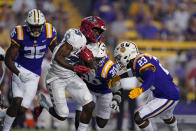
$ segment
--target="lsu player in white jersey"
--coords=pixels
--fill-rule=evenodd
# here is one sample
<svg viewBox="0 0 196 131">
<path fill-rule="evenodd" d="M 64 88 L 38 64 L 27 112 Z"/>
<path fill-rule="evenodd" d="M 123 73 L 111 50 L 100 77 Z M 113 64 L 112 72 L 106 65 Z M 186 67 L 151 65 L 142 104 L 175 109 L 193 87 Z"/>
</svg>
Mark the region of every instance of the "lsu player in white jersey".
<svg viewBox="0 0 196 131">
<path fill-rule="evenodd" d="M 13 98 L 11 104 L 8 108 L 6 114 L 3 127 L 3 131 L 9 131 L 14 120 L 17 115 L 29 108 L 36 94 L 37 89 L 40 76 L 41 72 L 41 65 L 45 54 L 49 47 L 52 52 L 56 45 L 56 32 L 54 27 L 50 24 L 46 22 L 44 14 L 40 10 L 34 9 L 29 11 L 24 25 L 19 25 L 15 27 L 10 35 L 11 39 L 11 43 L 6 53 L 5 58 L 5 63 L 12 73 L 13 71 L 12 80 L 12 90 Z"/>
<path fill-rule="evenodd" d="M 111 112 L 111 108 L 115 109 L 115 110 L 119 111 L 119 105 L 121 102 L 121 92 L 120 83 L 115 83 L 115 85 L 112 89 L 114 90 L 109 89 L 108 84 L 108 80 L 113 77 L 116 76 L 117 72 L 117 70 L 116 66 L 108 57 L 106 53 L 106 47 L 104 43 L 100 43 L 98 50 L 95 51 L 94 49 L 93 53 L 94 57 L 97 67 L 96 75 L 86 74 L 83 75 L 84 78 L 83 79 L 87 85 L 92 94 L 94 98 L 94 102 L 97 104 L 95 106 L 96 120 L 98 127 L 103 128 L 104 128 L 108 121 L 110 117 Z M 82 107 L 78 105 L 76 111 L 75 124 L 77 129 L 80 113 L 82 111 Z"/>
<path fill-rule="evenodd" d="M 52 104 L 47 101 L 44 95 L 41 95 L 40 106 L 42 108 L 44 108 L 48 110 L 50 114 L 58 119 L 63 121 L 64 120 L 68 117 L 69 113 L 69 111 L 66 100 L 65 91 L 66 90 L 71 97 L 83 106 L 83 110 L 80 117 L 80 126 L 81 126 L 78 130 L 78 131 L 82 131 L 84 130 L 83 125 L 84 125 L 88 124 L 91 118 L 92 112 L 94 108 L 94 104 L 92 96 L 85 83 L 84 82 L 78 75 L 86 74 L 90 72 L 90 68 L 84 67 L 86 66 L 79 65 L 79 55 L 81 51 L 85 48 L 86 44 L 86 39 L 85 37 L 80 30 L 72 28 L 65 32 L 64 38 L 62 41 L 54 50 L 52 58 L 52 63 L 46 78 L 46 85 L 49 91 Z M 37 116 L 40 114 L 41 110 L 40 109 Z"/>
</svg>

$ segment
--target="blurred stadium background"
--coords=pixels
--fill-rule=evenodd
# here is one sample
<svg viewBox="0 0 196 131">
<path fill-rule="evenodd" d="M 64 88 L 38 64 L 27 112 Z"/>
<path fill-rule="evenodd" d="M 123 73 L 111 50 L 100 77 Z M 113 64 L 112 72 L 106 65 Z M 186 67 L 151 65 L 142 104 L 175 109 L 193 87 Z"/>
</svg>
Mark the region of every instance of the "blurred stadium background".
<svg viewBox="0 0 196 131">
<path fill-rule="evenodd" d="M 15 25 L 24 24 L 26 12 L 33 8 L 37 8 L 44 12 L 46 19 L 56 27 L 58 35 L 58 43 L 61 40 L 66 30 L 71 27 L 78 28 L 83 17 L 91 15 L 97 15 L 104 19 L 107 25 L 107 30 L 105 33 L 105 42 L 108 47 L 108 53 L 112 59 L 112 52 L 116 44 L 124 40 L 130 40 L 135 42 L 139 46 L 140 51 L 149 53 L 159 58 L 164 66 L 172 73 L 181 93 L 181 97 L 180 102 L 176 108 L 175 113 L 177 116 L 179 128 L 184 131 L 196 131 L 196 0 L 0 0 L 0 45 L 6 50 L 10 44 L 9 35 L 10 32 Z M 45 129 L 74 130 L 73 119 L 74 114 L 75 102 L 69 98 L 68 102 L 71 112 L 70 119 L 64 122 L 60 122 L 51 118 L 47 112 L 42 113 L 42 116 L 37 121 L 33 119 L 31 111 L 37 102 L 37 98 L 35 98 L 35 102 L 32 104 L 32 108 L 25 113 L 22 117 L 17 118 L 13 126 L 18 131 L 22 129 L 32 131 L 39 129 L 41 130 Z M 10 80 L 11 74 L 9 70 L 6 70 L 7 72 L 2 85 L 3 93 L 4 97 L 3 102 L 8 105 L 11 99 L 10 88 Z M 122 130 L 130 130 L 131 121 L 129 119 L 131 112 L 128 108 L 127 103 L 131 101 L 128 99 L 124 105 L 124 110 L 121 115 L 123 118 Z M 107 126 L 103 131 L 119 129 L 117 126 L 117 115 L 114 111 Z M 167 131 L 167 128 L 161 124 L 161 120 L 157 118 L 152 120 L 156 130 L 163 131 Z M 51 57 L 50 59 L 50 53 L 46 58 L 43 65 L 43 80 L 46 73 Z M 42 78 L 39 85 L 39 91 L 45 92 L 47 94 Z M 137 105 L 136 109 L 143 104 L 145 104 L 145 98 L 141 98 L 136 101 Z M 92 127 L 88 130 L 95 129 L 96 125 L 92 124 Z M 134 130 L 138 130 L 136 126 Z"/>
</svg>

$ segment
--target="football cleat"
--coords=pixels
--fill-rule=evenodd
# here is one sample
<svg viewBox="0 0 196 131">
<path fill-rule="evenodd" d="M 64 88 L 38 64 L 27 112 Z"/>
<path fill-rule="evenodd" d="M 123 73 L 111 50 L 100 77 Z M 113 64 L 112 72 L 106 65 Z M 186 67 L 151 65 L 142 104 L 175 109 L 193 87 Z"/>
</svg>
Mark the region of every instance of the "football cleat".
<svg viewBox="0 0 196 131">
<path fill-rule="evenodd" d="M 52 103 L 49 102 L 44 94 L 41 93 L 40 96 L 40 101 L 39 102 L 40 106 L 46 109 L 49 109 L 49 107 L 52 107 Z"/>
</svg>

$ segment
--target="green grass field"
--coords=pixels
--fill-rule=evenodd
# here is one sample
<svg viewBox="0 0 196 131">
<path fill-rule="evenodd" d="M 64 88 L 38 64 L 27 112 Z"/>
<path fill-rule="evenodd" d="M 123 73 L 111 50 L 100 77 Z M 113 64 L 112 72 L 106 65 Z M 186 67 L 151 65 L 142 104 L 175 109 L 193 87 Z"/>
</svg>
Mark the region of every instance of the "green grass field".
<svg viewBox="0 0 196 131">
<path fill-rule="evenodd" d="M 16 130 L 17 129 L 11 131 L 69 131 L 67 130 L 51 130 L 39 129 L 20 129 Z"/>
</svg>

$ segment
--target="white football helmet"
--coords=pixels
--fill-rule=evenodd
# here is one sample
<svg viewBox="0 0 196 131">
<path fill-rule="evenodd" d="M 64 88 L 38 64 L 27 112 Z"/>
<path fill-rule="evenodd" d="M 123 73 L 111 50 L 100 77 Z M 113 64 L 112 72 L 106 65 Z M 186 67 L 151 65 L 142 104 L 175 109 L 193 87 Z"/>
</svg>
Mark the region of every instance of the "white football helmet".
<svg viewBox="0 0 196 131">
<path fill-rule="evenodd" d="M 127 65 L 130 61 L 131 60 L 135 58 L 136 58 L 136 57 L 139 53 L 137 46 L 132 42 L 125 41 L 121 43 L 116 46 L 114 52 L 114 57 L 116 62 L 120 69 L 127 67 Z"/>
<path fill-rule="evenodd" d="M 27 30 L 30 34 L 31 36 L 35 37 L 39 37 L 39 36 L 43 30 L 43 27 L 46 21 L 46 20 L 44 15 L 40 10 L 34 9 L 30 11 L 29 10 L 27 17 L 25 21 L 27 26 Z"/>
<path fill-rule="evenodd" d="M 67 30 L 64 37 L 63 41 L 67 41 L 71 46 L 72 44 L 72 46 L 74 50 L 77 49 L 77 50 L 80 49 L 84 48 L 86 44 L 87 41 L 85 36 L 84 36 L 80 30 L 74 28 L 70 28 L 72 29 Z"/>
</svg>

